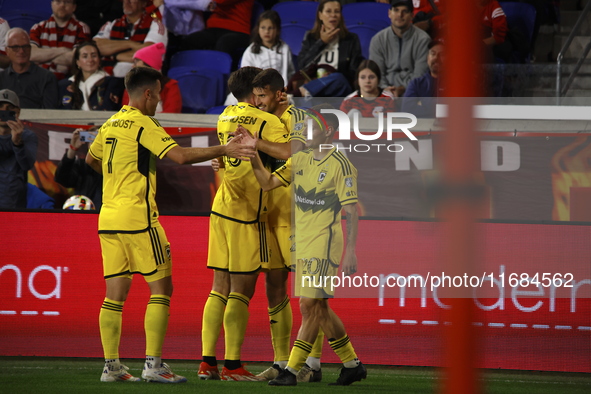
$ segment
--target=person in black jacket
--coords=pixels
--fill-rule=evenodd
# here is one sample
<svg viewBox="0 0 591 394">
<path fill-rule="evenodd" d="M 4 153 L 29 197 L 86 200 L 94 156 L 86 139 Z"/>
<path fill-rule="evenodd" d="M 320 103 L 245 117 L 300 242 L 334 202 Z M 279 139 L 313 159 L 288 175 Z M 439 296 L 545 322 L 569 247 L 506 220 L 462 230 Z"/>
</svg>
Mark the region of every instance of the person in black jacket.
<svg viewBox="0 0 591 394">
<path fill-rule="evenodd" d="M 85 163 L 85 158 L 78 157 L 77 152 L 86 142 L 81 141 L 80 137 L 80 133 L 84 129 L 78 128 L 73 132 L 69 148 L 58 165 L 54 177 L 55 181 L 65 187 L 70 188 L 74 188 L 74 193 L 89 197 L 95 205 L 96 209 L 99 210 L 102 204 L 102 187 L 103 179 L 102 175 L 98 173 Z M 94 131 L 99 128 L 93 125 L 88 131 Z"/>
<path fill-rule="evenodd" d="M 319 3 L 315 23 L 312 29 L 306 33 L 298 58 L 298 66 L 308 74 L 316 72 L 316 75 L 307 75 L 313 79 L 318 78 L 303 86 L 306 91 L 313 96 L 338 96 L 343 97 L 354 90 L 350 87 L 353 85 L 357 68 L 363 59 L 359 38 L 356 34 L 348 32 L 341 14 L 341 3 L 337 0 L 321 0 Z"/>
</svg>

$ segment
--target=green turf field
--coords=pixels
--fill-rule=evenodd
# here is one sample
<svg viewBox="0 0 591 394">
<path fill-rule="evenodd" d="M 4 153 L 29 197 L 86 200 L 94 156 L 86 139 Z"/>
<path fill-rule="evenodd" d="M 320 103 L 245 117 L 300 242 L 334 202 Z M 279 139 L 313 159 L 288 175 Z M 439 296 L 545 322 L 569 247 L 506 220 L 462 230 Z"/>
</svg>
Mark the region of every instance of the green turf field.
<svg viewBox="0 0 591 394">
<path fill-rule="evenodd" d="M 103 361 L 98 359 L 11 357 L 0 357 L 0 393 L 81 393 L 85 394 L 100 393 L 211 393 L 222 394 L 245 393 L 277 393 L 281 391 L 294 392 L 311 391 L 323 392 L 414 393 L 430 393 L 438 391 L 438 371 L 433 368 L 415 367 L 368 366 L 368 378 L 349 387 L 331 387 L 326 384 L 337 379 L 338 365 L 323 365 L 323 382 L 302 384 L 295 387 L 271 387 L 263 382 L 238 382 L 204 381 L 199 380 L 196 374 L 198 362 L 170 361 L 169 364 L 174 372 L 185 376 L 190 380 L 186 383 L 174 385 L 141 382 L 131 383 L 103 383 L 99 381 Z M 495 371 L 483 371 L 483 393 L 515 394 L 530 393 L 538 394 L 591 393 L 591 375 L 584 374 L 549 372 Z M 133 376 L 140 376 L 144 360 L 124 360 Z M 248 369 L 255 373 L 265 370 L 267 364 L 253 363 L 248 365 Z"/>
</svg>

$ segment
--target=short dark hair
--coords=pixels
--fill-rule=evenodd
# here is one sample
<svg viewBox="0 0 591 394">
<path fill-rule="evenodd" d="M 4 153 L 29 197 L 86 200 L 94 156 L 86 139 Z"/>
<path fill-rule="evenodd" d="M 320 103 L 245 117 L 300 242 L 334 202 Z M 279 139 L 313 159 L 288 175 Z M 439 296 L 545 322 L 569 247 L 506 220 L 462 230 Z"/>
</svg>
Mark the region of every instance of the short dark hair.
<svg viewBox="0 0 591 394">
<path fill-rule="evenodd" d="M 444 44 L 443 40 L 439 39 L 434 39 L 433 41 L 432 39 L 428 45 L 428 49 L 430 49 L 434 47 L 435 46 L 440 45 L 444 46 Z"/>
<path fill-rule="evenodd" d="M 258 74 L 263 70 L 259 68 L 247 66 L 248 67 L 243 67 L 233 72 L 230 76 L 228 80 L 228 87 L 231 93 L 235 96 L 237 100 L 241 101 L 247 98 L 252 94 L 253 88 L 253 81 Z"/>
<path fill-rule="evenodd" d="M 269 68 L 262 71 L 253 79 L 252 86 L 254 88 L 259 88 L 263 89 L 268 86 L 270 90 L 274 92 L 278 91 L 283 90 L 285 86 L 285 82 L 281 74 L 276 70 L 272 68 Z"/>
<path fill-rule="evenodd" d="M 125 86 L 130 96 L 140 89 L 153 88 L 156 84 L 157 81 L 162 79 L 162 75 L 159 71 L 149 67 L 134 67 L 126 74 L 125 79 Z"/>
</svg>

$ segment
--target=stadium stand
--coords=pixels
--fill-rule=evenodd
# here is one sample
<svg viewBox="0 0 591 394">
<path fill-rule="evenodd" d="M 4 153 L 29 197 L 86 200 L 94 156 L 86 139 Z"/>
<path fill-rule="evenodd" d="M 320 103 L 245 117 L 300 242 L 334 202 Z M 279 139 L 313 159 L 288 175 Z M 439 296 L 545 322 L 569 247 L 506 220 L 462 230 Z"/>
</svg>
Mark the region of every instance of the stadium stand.
<svg viewBox="0 0 591 394">
<path fill-rule="evenodd" d="M 344 4 L 342 10 L 342 15 L 348 29 L 350 30 L 356 25 L 362 25 L 380 30 L 390 26 L 391 22 L 388 16 L 389 4 L 379 3 L 364 2 L 362 3 L 352 3 Z"/>
</svg>

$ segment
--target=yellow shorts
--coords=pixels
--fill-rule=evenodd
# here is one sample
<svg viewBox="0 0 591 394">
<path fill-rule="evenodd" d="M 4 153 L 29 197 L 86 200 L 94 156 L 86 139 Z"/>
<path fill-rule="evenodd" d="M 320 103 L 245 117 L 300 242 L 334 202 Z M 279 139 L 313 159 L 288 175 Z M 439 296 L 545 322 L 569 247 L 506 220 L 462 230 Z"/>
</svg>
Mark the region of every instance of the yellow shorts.
<svg viewBox="0 0 591 394">
<path fill-rule="evenodd" d="M 271 261 L 278 258 L 277 248 L 274 244 L 274 238 L 267 233 L 266 222 L 250 224 L 245 224 L 222 218 L 213 214 L 210 217 L 210 225 L 207 267 L 232 273 L 255 273 Z"/>
<path fill-rule="evenodd" d="M 292 260 L 292 255 L 294 251 L 294 238 L 290 227 L 287 226 L 273 227 L 268 234 L 268 238 L 272 238 L 269 244 L 272 249 L 272 255 L 275 257 L 270 260 L 268 264 L 263 264 L 263 269 L 267 270 L 278 269 L 286 269 L 291 270 L 293 269 Z"/>
<path fill-rule="evenodd" d="M 133 274 L 142 274 L 148 283 L 172 275 L 172 265 L 170 249 L 170 244 L 167 239 L 164 230 L 161 226 L 156 226 L 145 232 L 133 234 L 118 233 L 114 234 L 99 234 L 103 260 L 104 278 L 123 277 L 131 278 Z"/>
<path fill-rule="evenodd" d="M 338 275 L 338 264 L 333 264 L 329 259 L 320 259 L 313 257 L 311 258 L 298 259 L 296 265 L 296 274 L 294 280 L 294 294 L 298 297 L 316 298 L 318 299 L 334 297 L 334 284 L 331 278 Z"/>
</svg>

